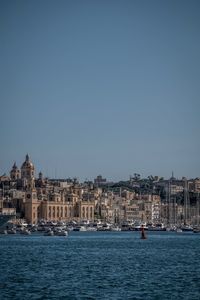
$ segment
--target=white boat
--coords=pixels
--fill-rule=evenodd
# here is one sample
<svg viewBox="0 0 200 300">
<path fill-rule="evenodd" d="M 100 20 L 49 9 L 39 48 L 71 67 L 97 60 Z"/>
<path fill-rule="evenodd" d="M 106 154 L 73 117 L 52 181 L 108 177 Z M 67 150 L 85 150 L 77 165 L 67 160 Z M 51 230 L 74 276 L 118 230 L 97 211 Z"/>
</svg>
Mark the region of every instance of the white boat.
<svg viewBox="0 0 200 300">
<path fill-rule="evenodd" d="M 192 232 L 193 231 L 193 227 L 190 225 L 185 225 L 181 227 L 182 231 Z"/>
<path fill-rule="evenodd" d="M 73 231 L 87 231 L 86 227 L 84 226 L 78 226 L 74 227 Z"/>
<path fill-rule="evenodd" d="M 55 232 L 55 235 L 60 236 L 68 236 L 68 232 L 65 230 L 57 230 L 59 231 Z"/>
<path fill-rule="evenodd" d="M 88 226 L 87 229 L 87 231 L 93 231 L 91 232 L 97 231 L 97 228 L 96 227 Z"/>
<path fill-rule="evenodd" d="M 29 235 L 31 235 L 31 232 L 27 229 L 22 229 L 20 232 L 20 234 Z"/>
<path fill-rule="evenodd" d="M 193 229 L 193 233 L 200 233 L 200 227 L 197 227 Z"/>
<path fill-rule="evenodd" d="M 111 231 L 121 231 L 121 228 L 118 226 L 111 226 Z"/>
<path fill-rule="evenodd" d="M 7 231 L 8 234 L 16 234 L 16 230 L 13 228 L 9 229 Z"/>
<path fill-rule="evenodd" d="M 54 232 L 50 229 L 44 232 L 44 236 L 54 236 Z"/>
</svg>

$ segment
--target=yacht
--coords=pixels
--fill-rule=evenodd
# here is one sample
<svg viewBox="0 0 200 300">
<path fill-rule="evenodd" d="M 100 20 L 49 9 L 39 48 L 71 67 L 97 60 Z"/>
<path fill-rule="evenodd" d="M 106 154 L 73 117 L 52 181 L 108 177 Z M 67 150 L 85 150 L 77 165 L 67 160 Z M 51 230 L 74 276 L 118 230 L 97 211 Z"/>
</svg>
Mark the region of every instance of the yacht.
<svg viewBox="0 0 200 300">
<path fill-rule="evenodd" d="M 74 227 L 73 231 L 87 231 L 86 227 L 84 226 L 78 226 Z"/>
<path fill-rule="evenodd" d="M 166 228 L 163 223 L 160 223 L 156 224 L 148 224 L 148 231 L 166 231 Z"/>
<path fill-rule="evenodd" d="M 182 231 L 187 232 L 192 232 L 193 231 L 193 227 L 190 225 L 185 225 L 181 227 Z"/>
<path fill-rule="evenodd" d="M 193 229 L 193 233 L 200 233 L 200 227 L 196 227 Z"/>
<path fill-rule="evenodd" d="M 64 229 L 60 230 L 59 230 L 55 232 L 55 235 L 60 236 L 68 236 L 68 232 Z"/>
<path fill-rule="evenodd" d="M 44 233 L 44 236 L 54 236 L 54 232 L 50 229 L 48 231 L 47 229 Z"/>
<path fill-rule="evenodd" d="M 20 234 L 27 235 L 31 235 L 31 232 L 26 228 L 22 228 L 20 232 Z"/>
</svg>

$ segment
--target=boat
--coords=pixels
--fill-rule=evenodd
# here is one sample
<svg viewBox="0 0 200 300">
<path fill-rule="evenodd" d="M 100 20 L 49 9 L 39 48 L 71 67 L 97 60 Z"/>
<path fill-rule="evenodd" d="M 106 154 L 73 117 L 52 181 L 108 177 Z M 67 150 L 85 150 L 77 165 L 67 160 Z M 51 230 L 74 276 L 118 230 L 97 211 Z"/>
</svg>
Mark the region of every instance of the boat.
<svg viewBox="0 0 200 300">
<path fill-rule="evenodd" d="M 54 236 L 54 232 L 50 229 L 44 232 L 44 236 Z"/>
<path fill-rule="evenodd" d="M 121 231 L 121 228 L 118 226 L 111 226 L 111 231 Z"/>
<path fill-rule="evenodd" d="M 144 230 L 148 230 L 148 228 L 144 222 L 144 224 L 140 223 L 137 223 L 136 221 L 136 223 L 132 225 L 133 230 L 136 231 Z"/>
<path fill-rule="evenodd" d="M 153 225 L 155 224 L 150 224 L 146 227 L 148 227 L 148 231 L 166 231 L 166 226 L 165 228 L 164 224 L 160 223 L 158 224 Z"/>
<path fill-rule="evenodd" d="M 97 231 L 111 231 L 111 224 L 107 223 L 103 223 L 105 224 L 101 224 L 103 225 L 99 227 L 98 226 Z"/>
<path fill-rule="evenodd" d="M 74 227 L 73 231 L 87 231 L 86 227 L 84 226 L 78 226 Z"/>
<path fill-rule="evenodd" d="M 97 231 L 97 228 L 92 226 L 89 226 L 85 229 L 88 229 L 86 230 L 92 232 Z"/>
<path fill-rule="evenodd" d="M 196 227 L 193 229 L 193 233 L 200 233 L 200 227 Z"/>
<path fill-rule="evenodd" d="M 55 235 L 60 236 L 68 236 L 68 232 L 67 231 L 63 229 L 64 230 L 59 230 L 55 232 Z"/>
<path fill-rule="evenodd" d="M 176 231 L 178 233 L 180 233 L 184 231 L 180 228 L 176 228 L 175 232 Z"/>
<path fill-rule="evenodd" d="M 27 235 L 31 235 L 31 232 L 27 229 L 25 228 L 21 230 L 20 233 L 20 234 Z"/>
<path fill-rule="evenodd" d="M 133 230 L 132 226 L 129 225 L 131 224 L 126 223 L 122 223 L 121 226 L 121 231 L 126 231 Z"/>
<path fill-rule="evenodd" d="M 193 227 L 189 225 L 185 225 L 181 227 L 182 231 L 187 232 L 192 232 L 193 231 Z"/>
<path fill-rule="evenodd" d="M 16 234 L 16 232 L 15 228 L 10 228 L 12 229 L 7 229 L 7 233 L 10 234 Z"/>
</svg>

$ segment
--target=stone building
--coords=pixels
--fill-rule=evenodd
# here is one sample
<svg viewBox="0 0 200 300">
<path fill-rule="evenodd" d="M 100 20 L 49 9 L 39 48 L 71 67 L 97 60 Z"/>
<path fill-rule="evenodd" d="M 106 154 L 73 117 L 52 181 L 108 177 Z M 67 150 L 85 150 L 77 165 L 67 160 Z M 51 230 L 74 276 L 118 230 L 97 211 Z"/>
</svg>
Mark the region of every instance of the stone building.
<svg viewBox="0 0 200 300">
<path fill-rule="evenodd" d="M 75 220 L 77 221 L 86 220 L 94 221 L 94 201 L 85 202 L 78 198 L 71 195 L 63 195 L 59 193 L 53 193 L 48 195 L 48 199 L 38 200 L 36 190 L 32 189 L 34 190 L 27 192 L 26 200 L 25 205 L 25 217 L 28 223 L 35 224 L 40 220 L 53 221 L 57 222 L 58 221 L 68 221 Z"/>
</svg>

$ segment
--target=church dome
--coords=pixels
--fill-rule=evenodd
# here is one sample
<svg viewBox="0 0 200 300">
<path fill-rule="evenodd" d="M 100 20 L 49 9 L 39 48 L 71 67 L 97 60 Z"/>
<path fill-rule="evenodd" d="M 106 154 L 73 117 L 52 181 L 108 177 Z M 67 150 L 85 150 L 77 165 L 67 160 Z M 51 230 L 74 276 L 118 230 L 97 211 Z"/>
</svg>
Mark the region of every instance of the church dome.
<svg viewBox="0 0 200 300">
<path fill-rule="evenodd" d="M 23 163 L 21 168 L 25 169 L 23 168 L 30 169 L 28 168 L 33 169 L 34 169 L 34 165 L 33 164 L 30 160 L 28 153 L 26 156 L 25 162 L 24 160 L 24 163 Z"/>
</svg>

